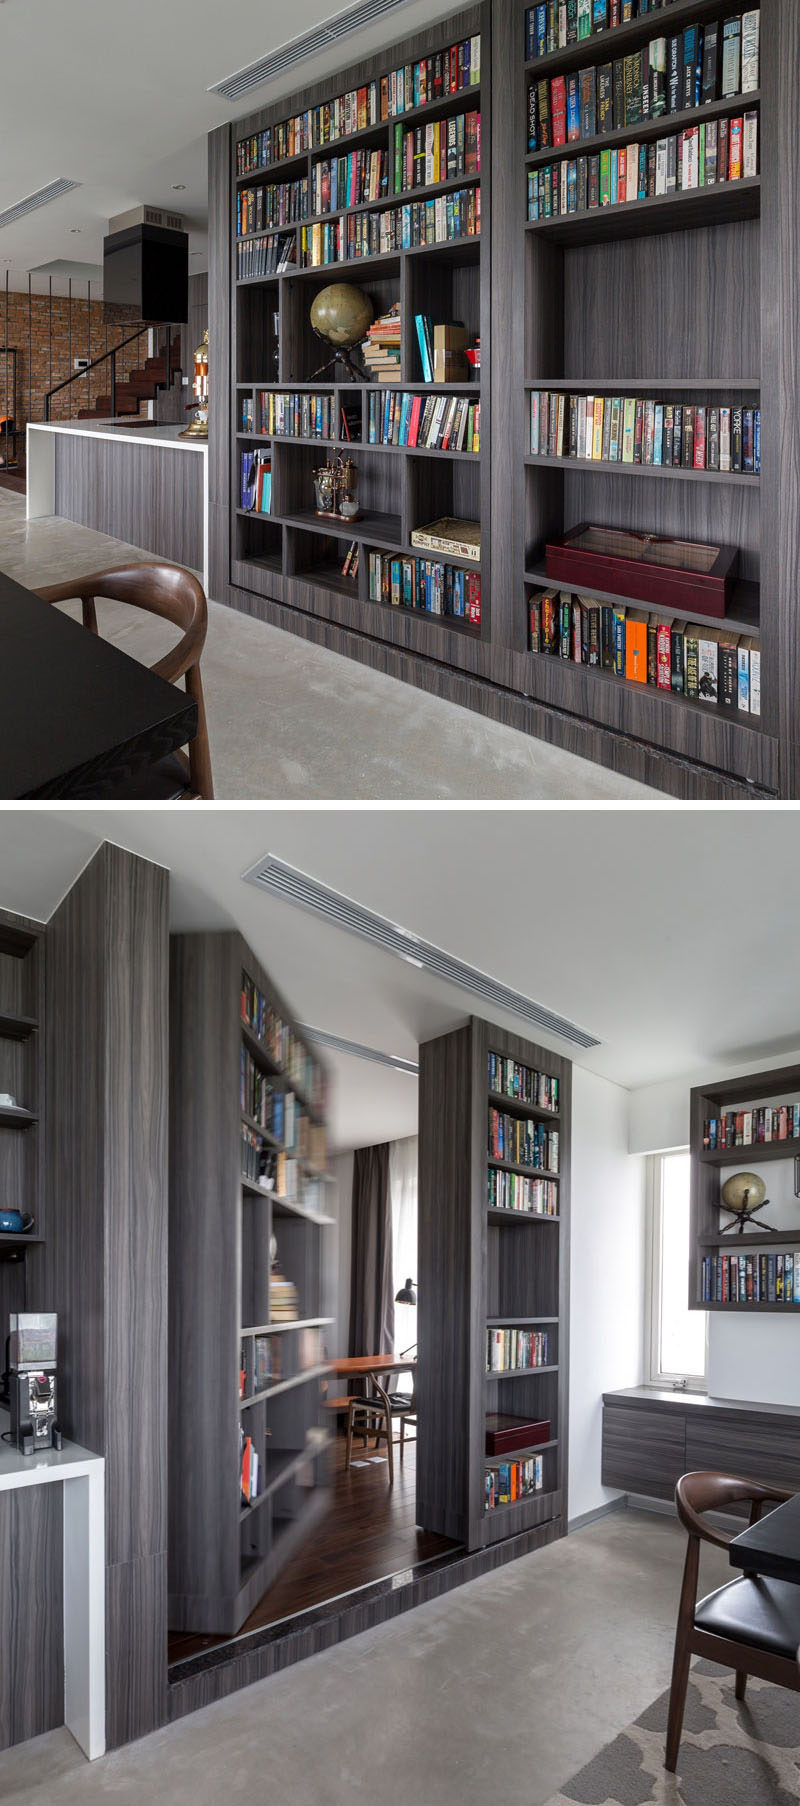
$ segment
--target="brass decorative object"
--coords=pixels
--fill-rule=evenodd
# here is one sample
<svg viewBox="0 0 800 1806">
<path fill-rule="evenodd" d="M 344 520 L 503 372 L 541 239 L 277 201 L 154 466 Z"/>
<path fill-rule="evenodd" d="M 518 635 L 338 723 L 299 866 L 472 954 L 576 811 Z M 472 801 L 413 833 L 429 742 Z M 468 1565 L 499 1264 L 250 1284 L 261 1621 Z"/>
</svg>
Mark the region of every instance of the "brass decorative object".
<svg viewBox="0 0 800 1806">
<path fill-rule="evenodd" d="M 722 1186 L 720 1208 L 735 1219 L 721 1230 L 722 1234 L 733 1233 L 744 1234 L 746 1224 L 769 1203 L 766 1194 L 766 1184 L 760 1176 L 749 1171 L 731 1175 Z M 758 1227 L 770 1233 L 777 1233 L 773 1226 L 762 1221 Z"/>
<path fill-rule="evenodd" d="M 194 374 L 192 386 L 195 399 L 186 408 L 196 410 L 195 418 L 179 436 L 180 438 L 208 440 L 209 380 L 209 355 L 208 346 L 209 334 L 206 328 L 202 344 L 194 351 Z"/>
<path fill-rule="evenodd" d="M 314 470 L 315 510 L 318 517 L 354 521 L 361 517 L 357 497 L 359 472 L 353 460 L 338 455 L 334 461 L 329 460 L 323 465 Z"/>
</svg>

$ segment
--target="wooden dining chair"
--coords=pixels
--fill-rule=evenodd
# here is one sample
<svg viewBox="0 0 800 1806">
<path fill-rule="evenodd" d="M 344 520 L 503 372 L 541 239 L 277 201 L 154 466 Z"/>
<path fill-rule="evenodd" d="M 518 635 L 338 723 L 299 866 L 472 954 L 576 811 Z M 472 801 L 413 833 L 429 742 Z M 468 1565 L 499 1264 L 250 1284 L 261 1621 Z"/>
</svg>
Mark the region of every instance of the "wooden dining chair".
<svg viewBox="0 0 800 1806">
<path fill-rule="evenodd" d="M 675 1497 L 679 1519 L 689 1535 L 679 1607 L 669 1705 L 665 1768 L 672 1773 L 677 1768 L 691 1658 L 695 1654 L 736 1671 L 735 1698 L 743 1701 L 748 1674 L 800 1692 L 800 1671 L 797 1658 L 800 1641 L 800 1587 L 788 1581 L 741 1575 L 697 1602 L 700 1545 L 703 1541 L 726 1550 L 736 1532 L 727 1533 L 706 1520 L 706 1512 L 724 1512 L 737 1503 L 750 1504 L 750 1526 L 759 1521 L 763 1506 L 784 1503 L 794 1494 L 749 1480 L 713 1472 L 695 1472 L 684 1475 L 677 1483 Z"/>
<path fill-rule="evenodd" d="M 77 599 L 81 601 L 84 627 L 98 635 L 96 598 L 116 600 L 171 621 L 184 631 L 178 643 L 151 667 L 153 672 L 173 684 L 183 677 L 187 693 L 197 706 L 197 731 L 186 752 L 177 751 L 161 761 L 137 783 L 131 797 L 164 798 L 181 796 L 186 800 L 213 800 L 214 791 L 200 665 L 207 629 L 207 604 L 203 589 L 191 572 L 180 567 L 147 562 L 101 571 L 36 591 L 40 598 L 53 604 Z"/>
</svg>

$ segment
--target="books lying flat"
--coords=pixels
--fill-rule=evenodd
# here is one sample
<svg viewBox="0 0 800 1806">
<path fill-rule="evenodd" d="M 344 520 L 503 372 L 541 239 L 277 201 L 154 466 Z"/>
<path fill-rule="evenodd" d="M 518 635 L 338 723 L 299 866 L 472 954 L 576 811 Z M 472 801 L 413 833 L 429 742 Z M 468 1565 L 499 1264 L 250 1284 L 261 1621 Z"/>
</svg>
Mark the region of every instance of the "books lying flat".
<svg viewBox="0 0 800 1806">
<path fill-rule="evenodd" d="M 478 522 L 451 517 L 442 517 L 427 525 L 413 530 L 411 534 L 412 545 L 472 560 L 479 562 L 481 554 L 481 530 Z"/>
</svg>

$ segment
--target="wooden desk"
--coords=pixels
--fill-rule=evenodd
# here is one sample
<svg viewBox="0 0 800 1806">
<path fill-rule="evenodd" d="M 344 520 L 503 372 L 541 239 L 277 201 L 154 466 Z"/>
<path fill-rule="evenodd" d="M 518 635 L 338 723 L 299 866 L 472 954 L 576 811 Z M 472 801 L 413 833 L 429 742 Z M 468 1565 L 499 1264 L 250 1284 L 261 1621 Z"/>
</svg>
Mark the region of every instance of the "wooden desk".
<svg viewBox="0 0 800 1806">
<path fill-rule="evenodd" d="M 0 572 L 0 798 L 95 798 L 114 793 L 114 787 L 186 743 L 196 733 L 196 705 L 182 692 Z"/>
<path fill-rule="evenodd" d="M 732 1540 L 729 1551 L 731 1564 L 750 1573 L 800 1584 L 800 1493 L 763 1517 L 761 1521 Z"/>
<path fill-rule="evenodd" d="M 331 1363 L 332 1370 L 340 1377 L 375 1377 L 380 1374 L 403 1372 L 416 1372 L 417 1358 L 405 1358 L 387 1355 L 340 1358 Z"/>
</svg>

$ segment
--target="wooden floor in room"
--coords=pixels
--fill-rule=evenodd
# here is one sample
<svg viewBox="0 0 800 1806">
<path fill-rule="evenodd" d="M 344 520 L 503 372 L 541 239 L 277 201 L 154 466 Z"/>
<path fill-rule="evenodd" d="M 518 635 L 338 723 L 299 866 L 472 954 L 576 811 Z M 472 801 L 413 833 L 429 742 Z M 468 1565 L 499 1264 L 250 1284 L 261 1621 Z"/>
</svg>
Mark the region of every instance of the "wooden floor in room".
<svg viewBox="0 0 800 1806">
<path fill-rule="evenodd" d="M 416 1453 L 413 1441 L 408 1441 L 402 1464 L 395 1448 L 395 1485 L 389 1486 L 385 1449 L 378 1460 L 372 1442 L 367 1451 L 356 1445 L 351 1472 L 344 1471 L 344 1437 L 337 1438 L 332 1457 L 332 1496 L 330 1508 L 310 1538 L 242 1626 L 241 1636 L 453 1549 L 456 1545 L 441 1536 L 417 1528 L 415 1521 Z M 168 1662 L 173 1663 L 229 1640 L 223 1636 L 169 1633 Z"/>
</svg>

